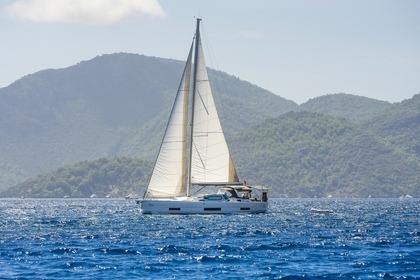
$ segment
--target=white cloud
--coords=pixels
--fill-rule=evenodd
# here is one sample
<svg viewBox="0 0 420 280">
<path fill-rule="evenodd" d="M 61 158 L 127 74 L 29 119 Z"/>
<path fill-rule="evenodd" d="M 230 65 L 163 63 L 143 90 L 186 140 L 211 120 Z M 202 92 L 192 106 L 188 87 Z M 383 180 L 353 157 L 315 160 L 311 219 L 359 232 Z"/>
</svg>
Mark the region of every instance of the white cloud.
<svg viewBox="0 0 420 280">
<path fill-rule="evenodd" d="M 127 17 L 138 14 L 148 15 L 154 17 L 163 17 L 166 15 L 157 0 L 19 0 L 8 6 L 6 11 L 13 17 L 39 22 L 70 22 L 94 24 L 113 24 Z"/>
</svg>

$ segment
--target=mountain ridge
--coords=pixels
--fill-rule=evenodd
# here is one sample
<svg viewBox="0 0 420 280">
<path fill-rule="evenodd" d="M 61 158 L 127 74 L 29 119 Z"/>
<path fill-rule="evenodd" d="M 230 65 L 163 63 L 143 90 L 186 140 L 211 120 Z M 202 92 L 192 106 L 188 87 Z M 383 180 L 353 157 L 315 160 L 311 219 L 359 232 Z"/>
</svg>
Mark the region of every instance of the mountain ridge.
<svg viewBox="0 0 420 280">
<path fill-rule="evenodd" d="M 229 143 L 239 145 L 233 151 L 239 170 L 247 180 L 273 185 L 277 196 L 313 196 L 317 193 L 321 194 L 359 196 L 378 195 L 366 192 L 377 183 L 381 185 L 378 190 L 394 196 L 406 192 L 416 196 L 420 187 L 416 182 L 420 168 L 419 159 L 419 95 L 399 103 L 392 104 L 364 97 L 340 93 L 318 97 L 300 105 L 226 73 L 209 69 L 209 73 L 223 127 Z M 66 68 L 45 70 L 29 75 L 0 90 L 0 132 L 3 136 L 0 140 L 0 191 L 41 174 L 45 174 L 61 168 L 76 165 L 87 160 L 94 161 L 102 158 L 131 157 L 154 161 L 183 67 L 183 62 L 179 61 L 126 53 L 99 56 Z M 347 127 L 348 135 L 335 134 L 340 127 Z M 287 141 L 278 132 L 285 133 L 297 142 Z M 289 172 L 285 179 L 277 177 L 280 171 Z M 346 172 L 360 178 L 359 182 L 349 178 Z M 343 184 L 340 180 L 351 186 L 348 191 Z M 361 154 L 370 154 L 372 158 L 362 157 Z M 382 160 L 385 172 L 380 172 Z M 266 171 L 276 175 L 271 179 Z M 388 190 L 393 186 L 400 191 Z M 261 135 L 266 135 L 266 139 L 261 140 Z M 349 164 L 343 162 L 348 157 Z M 264 158 L 271 164 L 266 164 Z"/>
<path fill-rule="evenodd" d="M 0 132 L 4 137 L 0 138 L 0 153 L 5 164 L 0 165 L 0 190 L 28 177 L 79 161 L 111 156 L 140 156 L 147 159 L 154 159 L 178 85 L 184 63 L 180 61 L 123 53 L 99 56 L 66 68 L 54 70 L 44 70 L 27 76 L 0 90 Z M 214 101 L 223 109 L 219 111 L 227 134 L 263 121 L 267 117 L 296 108 L 297 104 L 273 94 L 261 88 L 219 71 L 210 70 L 209 74 L 215 81 L 212 85 L 220 97 Z M 218 91 L 220 87 L 229 89 L 233 95 L 227 95 L 222 90 Z M 235 101 L 240 97 L 248 101 Z"/>
</svg>

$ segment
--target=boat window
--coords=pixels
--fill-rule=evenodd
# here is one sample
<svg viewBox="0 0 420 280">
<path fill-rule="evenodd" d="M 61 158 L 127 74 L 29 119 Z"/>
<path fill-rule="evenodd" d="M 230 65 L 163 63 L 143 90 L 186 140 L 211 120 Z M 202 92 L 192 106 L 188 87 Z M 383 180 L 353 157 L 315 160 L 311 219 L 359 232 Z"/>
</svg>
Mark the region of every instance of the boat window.
<svg viewBox="0 0 420 280">
<path fill-rule="evenodd" d="M 210 195 L 205 195 L 204 198 L 206 200 L 227 200 L 228 198 L 229 197 L 225 194 L 222 195 L 218 194 L 214 194 Z"/>
</svg>

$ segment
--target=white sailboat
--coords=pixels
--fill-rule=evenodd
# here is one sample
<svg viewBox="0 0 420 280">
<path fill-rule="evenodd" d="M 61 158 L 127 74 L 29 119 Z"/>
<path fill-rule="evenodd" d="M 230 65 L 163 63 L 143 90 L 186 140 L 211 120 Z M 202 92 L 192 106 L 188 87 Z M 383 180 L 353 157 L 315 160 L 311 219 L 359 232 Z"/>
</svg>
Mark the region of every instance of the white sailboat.
<svg viewBox="0 0 420 280">
<path fill-rule="evenodd" d="M 257 213 L 266 212 L 268 205 L 267 188 L 247 186 L 245 182 L 240 184 L 224 135 L 217 112 L 211 90 L 206 67 L 200 35 L 200 23 L 201 19 L 197 19 L 196 31 L 178 90 L 149 184 L 142 200 L 138 200 L 144 214 L 206 214 Z M 210 189 L 210 187 L 219 189 L 209 194 L 198 194 L 193 191 L 197 189 Z M 191 98 L 191 114 L 188 113 Z M 192 73 L 192 82 L 190 78 Z"/>
</svg>

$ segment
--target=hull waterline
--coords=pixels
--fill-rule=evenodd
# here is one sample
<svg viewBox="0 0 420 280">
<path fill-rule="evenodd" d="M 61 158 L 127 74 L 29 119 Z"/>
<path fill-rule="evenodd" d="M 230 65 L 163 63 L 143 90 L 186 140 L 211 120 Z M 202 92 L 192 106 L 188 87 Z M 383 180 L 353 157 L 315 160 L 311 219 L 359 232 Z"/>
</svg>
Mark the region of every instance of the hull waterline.
<svg viewBox="0 0 420 280">
<path fill-rule="evenodd" d="M 140 203 L 143 214 L 238 214 L 263 213 L 267 211 L 268 206 L 268 202 L 256 201 L 222 201 L 184 201 L 151 199 L 149 200 L 137 201 Z"/>
</svg>

